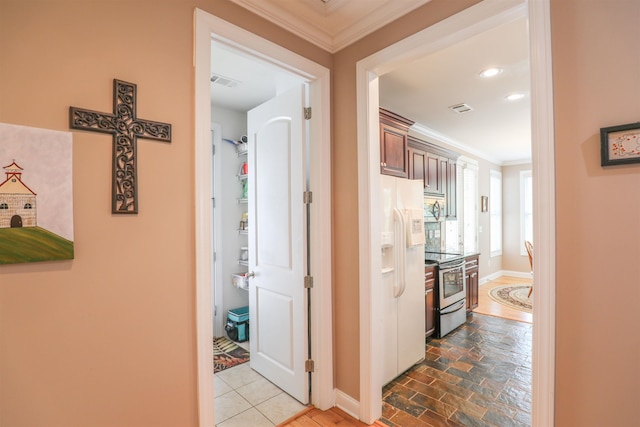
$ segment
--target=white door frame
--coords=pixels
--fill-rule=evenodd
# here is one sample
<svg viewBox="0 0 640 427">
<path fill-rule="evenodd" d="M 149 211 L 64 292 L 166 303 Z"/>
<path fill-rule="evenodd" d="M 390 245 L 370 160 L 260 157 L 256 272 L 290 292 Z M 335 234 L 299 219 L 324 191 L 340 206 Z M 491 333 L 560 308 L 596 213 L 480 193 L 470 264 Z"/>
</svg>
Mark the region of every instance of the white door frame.
<svg viewBox="0 0 640 427">
<path fill-rule="evenodd" d="M 549 0 L 485 0 L 451 17 L 357 62 L 358 179 L 359 196 L 360 366 L 360 420 L 370 424 L 381 416 L 382 383 L 380 374 L 382 363 L 383 343 L 378 333 L 381 296 L 372 290 L 380 289 L 380 214 L 375 208 L 378 204 L 379 184 L 379 106 L 378 76 L 420 57 L 464 39 L 474 34 L 528 13 L 529 23 L 531 70 L 533 187 L 534 203 L 534 239 L 537 249 L 534 275 L 537 285 L 534 293 L 533 334 L 533 389 L 532 426 L 554 426 L 555 333 L 555 187 L 552 85 Z"/>
<path fill-rule="evenodd" d="M 310 245 L 313 249 L 311 256 L 311 272 L 314 278 L 311 305 L 311 334 L 312 356 L 315 362 L 315 371 L 312 375 L 312 404 L 321 409 L 328 409 L 334 405 L 331 289 L 332 266 L 331 251 L 330 109 L 330 73 L 328 69 L 299 55 L 197 8 L 194 13 L 195 29 L 194 33 L 195 97 L 195 147 L 194 151 L 195 173 L 195 238 L 196 322 L 198 397 L 199 426 L 214 426 L 212 323 L 213 311 L 211 301 L 212 276 L 211 261 L 212 257 L 211 232 L 211 147 L 210 134 L 211 110 L 210 87 L 211 65 L 211 40 L 225 44 L 249 55 L 271 63 L 300 76 L 309 82 L 311 103 L 313 117 L 310 123 L 310 177 L 313 195 L 311 210 Z"/>
</svg>

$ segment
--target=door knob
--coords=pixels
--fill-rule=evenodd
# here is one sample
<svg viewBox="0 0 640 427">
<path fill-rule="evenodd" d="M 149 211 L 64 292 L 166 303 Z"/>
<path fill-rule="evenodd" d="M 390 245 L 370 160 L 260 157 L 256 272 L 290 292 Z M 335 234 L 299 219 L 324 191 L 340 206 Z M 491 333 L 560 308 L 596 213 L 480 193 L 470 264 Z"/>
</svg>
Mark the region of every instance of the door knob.
<svg viewBox="0 0 640 427">
<path fill-rule="evenodd" d="M 245 277 L 246 276 L 248 278 L 253 278 L 255 277 L 255 273 L 253 271 L 251 272 L 246 273 Z"/>
</svg>

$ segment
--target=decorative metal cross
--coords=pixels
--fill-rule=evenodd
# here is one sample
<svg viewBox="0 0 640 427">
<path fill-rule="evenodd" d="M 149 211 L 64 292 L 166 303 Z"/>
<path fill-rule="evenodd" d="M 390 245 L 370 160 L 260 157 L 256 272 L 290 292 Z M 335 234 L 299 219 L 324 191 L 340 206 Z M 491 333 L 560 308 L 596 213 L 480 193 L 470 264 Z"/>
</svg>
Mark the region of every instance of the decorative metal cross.
<svg viewBox="0 0 640 427">
<path fill-rule="evenodd" d="M 72 107 L 70 107 L 70 128 L 75 129 L 113 134 L 113 166 L 112 189 L 112 213 L 138 213 L 137 192 L 137 138 L 152 139 L 171 143 L 171 124 L 136 118 L 136 85 L 134 84 L 114 79 L 113 114 Z"/>
</svg>

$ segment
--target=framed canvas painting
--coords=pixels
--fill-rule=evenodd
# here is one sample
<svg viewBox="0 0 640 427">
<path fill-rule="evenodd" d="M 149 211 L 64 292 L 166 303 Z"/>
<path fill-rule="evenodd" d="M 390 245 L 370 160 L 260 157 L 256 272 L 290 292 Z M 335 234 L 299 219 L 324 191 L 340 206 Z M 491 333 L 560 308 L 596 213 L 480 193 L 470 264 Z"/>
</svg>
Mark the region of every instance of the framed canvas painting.
<svg viewBox="0 0 640 427">
<path fill-rule="evenodd" d="M 0 264 L 7 264 L 74 259 L 73 231 L 72 140 L 72 133 L 0 123 L 0 197 Z"/>
</svg>

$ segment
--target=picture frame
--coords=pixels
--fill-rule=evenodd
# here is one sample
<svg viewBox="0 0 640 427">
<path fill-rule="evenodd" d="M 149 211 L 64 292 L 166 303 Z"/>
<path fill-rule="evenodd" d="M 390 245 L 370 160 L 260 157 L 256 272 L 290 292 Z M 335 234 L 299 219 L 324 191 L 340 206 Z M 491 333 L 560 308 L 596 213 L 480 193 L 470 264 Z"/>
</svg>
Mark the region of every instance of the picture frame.
<svg viewBox="0 0 640 427">
<path fill-rule="evenodd" d="M 609 166 L 627 164 L 640 163 L 640 122 L 602 128 L 600 129 L 601 143 L 601 166 Z"/>
<path fill-rule="evenodd" d="M 487 212 L 488 210 L 488 196 L 481 196 L 481 212 Z"/>
</svg>

